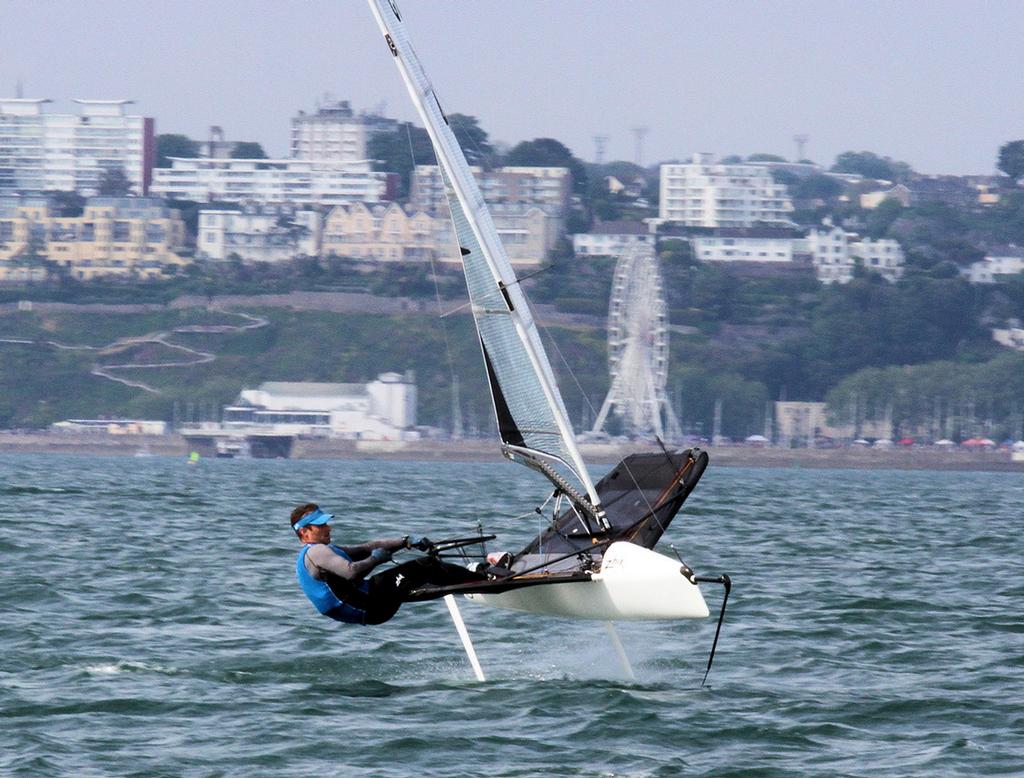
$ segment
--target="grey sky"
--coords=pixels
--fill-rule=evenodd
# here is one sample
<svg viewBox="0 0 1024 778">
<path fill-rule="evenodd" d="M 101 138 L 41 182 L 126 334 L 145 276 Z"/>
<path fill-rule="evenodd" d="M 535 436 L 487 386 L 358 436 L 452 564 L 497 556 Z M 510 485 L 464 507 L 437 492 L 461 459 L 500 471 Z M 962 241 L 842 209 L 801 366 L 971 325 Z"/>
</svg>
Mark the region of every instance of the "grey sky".
<svg viewBox="0 0 1024 778">
<path fill-rule="evenodd" d="M 647 126 L 644 162 L 683 158 L 698 150 L 720 154 L 770 152 L 793 158 L 795 132 L 809 134 L 808 156 L 828 165 L 841 150 L 870 150 L 907 161 L 922 172 L 983 173 L 992 172 L 999 144 L 1024 136 L 1024 7 L 1020 2 L 848 2 L 736 2 L 480 0 L 456 3 L 399 0 L 416 46 L 447 111 L 476 115 L 493 139 L 512 143 L 544 135 L 559 138 L 583 159 L 594 159 L 594 134 L 610 136 L 605 159 L 634 159 L 633 127 Z M 212 123 L 223 126 L 229 138 L 259 140 L 274 156 L 287 153 L 290 116 L 328 92 L 366 110 L 384 100 L 391 117 L 414 118 L 398 75 L 363 0 L 237 1 L 180 0 L 157 4 L 126 0 L 0 0 L 0 95 L 12 96 L 20 79 L 26 96 L 57 99 L 54 110 L 70 108 L 70 97 L 134 98 L 139 113 L 157 118 L 157 132 L 182 132 L 203 139 Z"/>
</svg>

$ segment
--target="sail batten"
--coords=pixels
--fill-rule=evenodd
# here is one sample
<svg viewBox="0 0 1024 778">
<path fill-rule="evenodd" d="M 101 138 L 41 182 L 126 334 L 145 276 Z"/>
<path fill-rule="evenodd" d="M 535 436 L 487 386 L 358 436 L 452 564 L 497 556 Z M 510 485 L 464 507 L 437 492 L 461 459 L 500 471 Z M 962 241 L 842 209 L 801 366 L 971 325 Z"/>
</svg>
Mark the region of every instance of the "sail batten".
<svg viewBox="0 0 1024 778">
<path fill-rule="evenodd" d="M 412 47 L 394 0 L 368 0 L 412 99 L 432 141 L 442 175 L 460 251 L 475 322 L 482 347 L 499 430 L 504 446 L 516 448 L 516 454 L 530 456 L 531 452 L 567 466 L 583 486 L 593 504 L 598 505 L 597 494 L 576 445 L 574 433 L 528 305 L 502 245 L 485 202 L 450 126 L 441 104 Z"/>
</svg>

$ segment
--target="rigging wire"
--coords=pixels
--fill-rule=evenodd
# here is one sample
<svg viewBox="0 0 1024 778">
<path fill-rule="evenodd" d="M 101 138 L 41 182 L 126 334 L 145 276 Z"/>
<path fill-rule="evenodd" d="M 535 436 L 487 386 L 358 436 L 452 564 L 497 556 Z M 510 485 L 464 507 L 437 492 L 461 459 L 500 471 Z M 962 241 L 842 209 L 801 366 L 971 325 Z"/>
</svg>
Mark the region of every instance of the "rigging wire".
<svg viewBox="0 0 1024 778">
<path fill-rule="evenodd" d="M 595 414 L 595 408 L 551 333 L 549 329 L 534 316 L 533 321 L 540 327 L 549 343 L 554 349 L 587 406 L 591 414 Z M 641 488 L 631 469 L 623 462 L 624 468 L 651 516 L 658 524 L 664 533 L 665 528 L 656 514 L 654 508 Z M 471 133 L 464 131 L 460 134 L 467 139 L 476 151 L 479 158 L 486 163 L 489 160 Z M 514 283 L 520 283 L 543 272 L 553 269 L 555 265 L 551 264 L 517 279 Z M 458 121 L 455 125 L 451 125 L 457 141 L 462 145 L 456 132 Z M 443 318 L 465 307 L 462 306 L 442 315 Z M 437 297 L 440 310 L 440 296 L 438 291 Z M 412 150 L 411 137 L 410 132 L 410 150 Z M 434 280 L 436 289 L 437 283 L 435 274 Z"/>
<path fill-rule="evenodd" d="M 594 407 L 573 370 L 566 359 L 549 329 L 534 316 L 534 320 L 544 333 L 546 338 L 575 384 L 584 401 L 593 413 Z M 666 529 L 657 516 L 654 509 L 629 466 L 623 460 L 622 465 L 651 515 L 664 533 Z"/>
<path fill-rule="evenodd" d="M 427 252 L 431 269 L 431 278 L 434 286 L 436 303 L 442 330 L 450 376 L 450 385 L 454 387 L 457 381 L 457 377 L 449 334 L 444 320 L 446 316 L 443 311 L 443 307 L 439 289 L 436 266 L 432 252 Z M 410 156 L 414 170 L 416 166 L 416 157 L 411 135 L 411 125 L 406 123 L 407 138 L 409 147 Z M 482 522 L 477 505 L 471 505 L 471 509 L 474 514 L 478 526 L 482 528 Z M 454 415 L 451 421 L 454 430 L 455 420 Z"/>
</svg>

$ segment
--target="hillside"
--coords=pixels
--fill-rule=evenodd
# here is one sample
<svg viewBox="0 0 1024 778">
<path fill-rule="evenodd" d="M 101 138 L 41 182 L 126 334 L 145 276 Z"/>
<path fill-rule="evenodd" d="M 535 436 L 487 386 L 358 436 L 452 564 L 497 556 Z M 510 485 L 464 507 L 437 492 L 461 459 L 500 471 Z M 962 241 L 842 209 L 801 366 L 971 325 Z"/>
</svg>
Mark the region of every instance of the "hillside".
<svg viewBox="0 0 1024 778">
<path fill-rule="evenodd" d="M 440 307 L 430 278 L 415 268 L 390 268 L 381 274 L 325 271 L 313 279 L 306 265 L 273 269 L 274 277 L 223 277 L 230 268 L 164 285 L 45 287 L 23 290 L 37 301 L 31 311 L 0 303 L 0 381 L 0 427 L 40 427 L 68 417 L 122 416 L 180 420 L 211 419 L 243 389 L 267 380 L 364 382 L 385 371 L 415 371 L 418 385 L 420 423 L 450 427 L 454 376 L 458 376 L 464 425 L 487 432 L 492 422 L 475 333 L 452 272 L 444 273 Z M 854 400 L 871 416 L 893 412 L 895 422 L 919 420 L 937 406 L 1012 429 L 1020 413 L 1024 358 L 993 344 L 987 322 L 1024 317 L 1024 283 L 1016 279 L 984 287 L 972 286 L 959 278 L 913 274 L 893 285 L 869 275 L 842 286 L 823 287 L 803 276 L 745 277 L 670 254 L 662 257 L 672 332 L 668 394 L 689 431 L 709 433 L 716 399 L 723 401 L 723 434 L 740 437 L 763 429 L 766 404 L 775 399 L 830 400 L 843 409 Z M 525 282 L 573 422 L 583 429 L 591 423 L 608 387 L 604 324 L 612 262 L 573 263 L 565 258 Z M 349 291 L 335 291 L 343 278 Z"/>
</svg>

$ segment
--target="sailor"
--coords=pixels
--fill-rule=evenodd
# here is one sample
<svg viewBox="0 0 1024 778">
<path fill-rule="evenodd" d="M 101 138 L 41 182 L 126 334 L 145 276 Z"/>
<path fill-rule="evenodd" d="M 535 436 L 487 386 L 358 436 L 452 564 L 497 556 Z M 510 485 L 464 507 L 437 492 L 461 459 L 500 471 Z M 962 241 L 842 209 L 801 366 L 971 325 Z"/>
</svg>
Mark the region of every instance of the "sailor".
<svg viewBox="0 0 1024 778">
<path fill-rule="evenodd" d="M 317 504 L 307 503 L 294 509 L 291 514 L 291 526 L 304 546 L 297 557 L 296 572 L 300 586 L 320 613 L 341 622 L 368 625 L 382 624 L 394 616 L 410 592 L 427 584 L 442 586 L 487 580 L 486 574 L 443 562 L 433 557 L 422 557 L 367 577 L 372 570 L 391 559 L 394 552 L 404 549 L 429 550 L 432 545 L 429 539 L 415 536 L 378 540 L 356 545 L 339 546 L 330 543 L 332 514 L 323 512 Z"/>
</svg>

